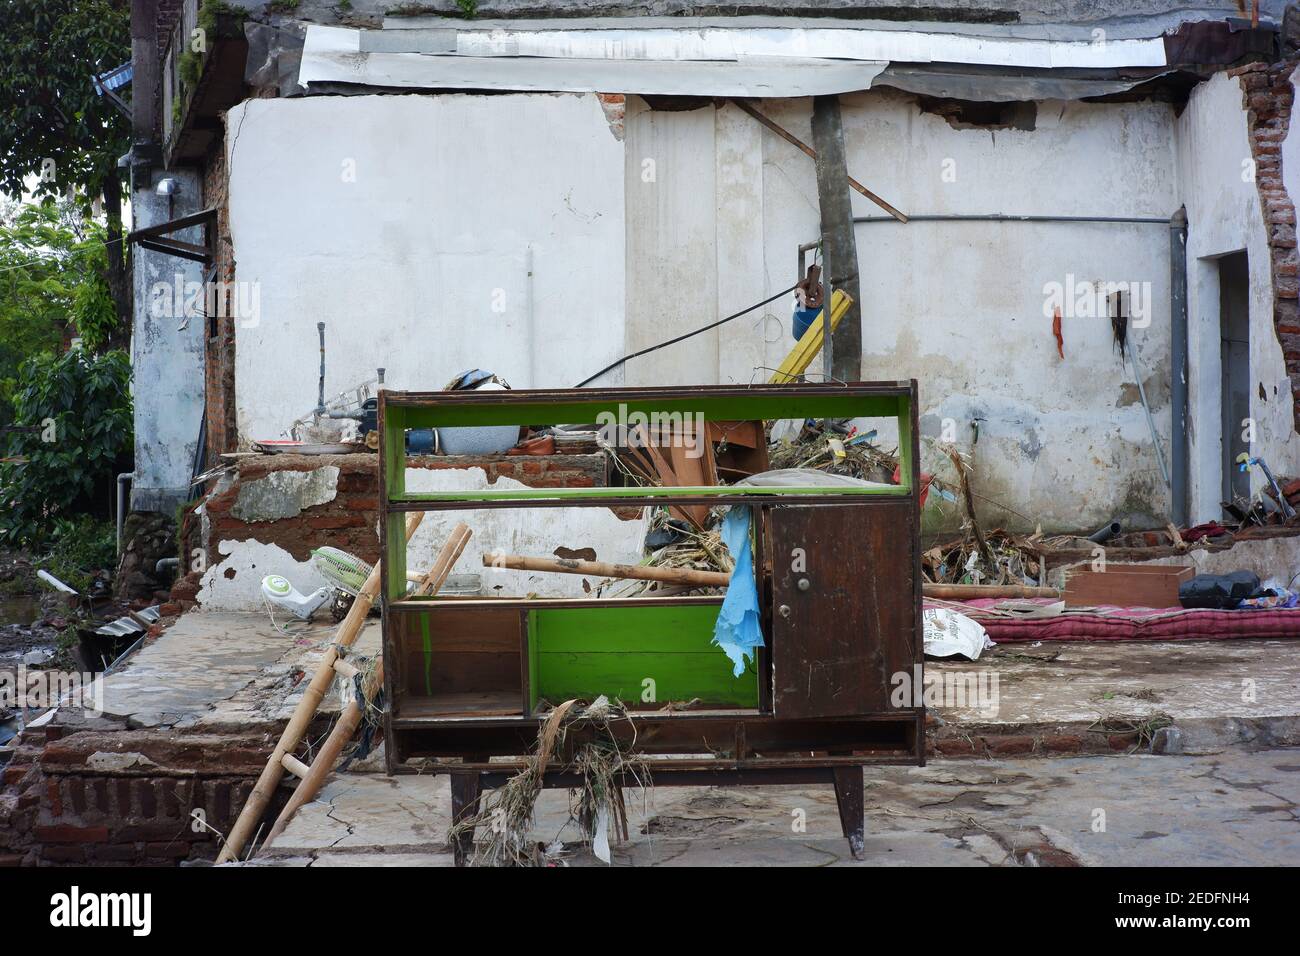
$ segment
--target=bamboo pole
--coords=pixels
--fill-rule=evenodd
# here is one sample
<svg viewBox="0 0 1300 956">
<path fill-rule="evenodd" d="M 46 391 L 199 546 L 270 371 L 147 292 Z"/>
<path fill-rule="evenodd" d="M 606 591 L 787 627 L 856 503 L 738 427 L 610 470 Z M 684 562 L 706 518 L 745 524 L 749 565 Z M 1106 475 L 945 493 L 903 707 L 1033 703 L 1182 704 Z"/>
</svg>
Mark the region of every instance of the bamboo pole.
<svg viewBox="0 0 1300 956">
<path fill-rule="evenodd" d="M 344 620 L 340 624 L 310 684 L 305 691 L 268 762 L 248 798 L 217 859 L 218 864 L 236 860 L 252 834 L 285 772 L 283 762 L 284 756 L 297 748 L 333 679 L 339 647 L 349 647 L 356 639 L 381 587 L 381 562 L 377 561 Z M 424 512 L 413 512 L 407 516 L 406 537 L 408 541 L 423 520 Z"/>
<path fill-rule="evenodd" d="M 483 565 L 487 567 L 575 574 L 586 574 L 595 577 L 635 579 L 702 586 L 725 587 L 730 583 L 730 574 L 683 568 L 652 567 L 570 559 L 562 559 L 484 552 Z"/>
<path fill-rule="evenodd" d="M 467 525 L 459 522 L 453 529 L 430 570 L 420 581 L 415 591 L 416 595 L 429 596 L 436 594 L 445 581 L 455 563 L 463 552 L 472 534 Z"/>
<path fill-rule="evenodd" d="M 589 575 L 595 577 L 647 580 L 684 585 L 726 587 L 730 580 L 730 574 L 693 569 L 653 567 L 486 552 L 483 556 L 483 566 L 508 569 Z M 955 600 L 978 598 L 1061 598 L 1062 591 L 1054 588 L 1011 585 L 951 585 L 922 583 L 922 594 L 927 597 Z"/>
<path fill-rule="evenodd" d="M 352 738 L 361 722 L 364 711 L 383 685 L 383 662 L 381 658 L 374 673 L 363 682 L 361 701 L 354 699 L 348 703 L 319 752 L 279 815 L 261 848 L 265 849 L 285 828 L 296 812 L 315 797 L 334 768 L 343 749 Z M 438 592 L 472 536 L 472 532 L 466 524 L 458 523 L 444 544 L 432 568 L 426 575 L 420 576 L 416 593 L 431 596 Z"/>
<path fill-rule="evenodd" d="M 1058 589 L 1047 587 L 1008 585 L 989 585 L 935 584 L 925 583 L 922 587 L 923 596 L 940 599 L 957 600 L 966 600 L 976 598 L 1062 598 L 1062 592 Z"/>
<path fill-rule="evenodd" d="M 361 722 L 364 708 L 373 699 L 383 680 L 383 663 L 381 659 L 374 673 L 365 683 L 363 689 L 365 701 L 352 700 L 346 707 L 314 760 L 277 818 L 261 849 L 266 849 L 283 831 L 296 812 L 316 796 L 334 767 L 343 749 L 351 739 Z"/>
</svg>

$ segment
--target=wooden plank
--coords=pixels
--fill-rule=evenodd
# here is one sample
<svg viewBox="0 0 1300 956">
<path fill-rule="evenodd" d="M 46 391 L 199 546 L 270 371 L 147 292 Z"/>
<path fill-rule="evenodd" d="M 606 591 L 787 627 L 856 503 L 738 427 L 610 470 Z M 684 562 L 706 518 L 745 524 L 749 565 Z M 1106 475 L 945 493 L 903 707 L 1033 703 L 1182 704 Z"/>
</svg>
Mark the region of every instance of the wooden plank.
<svg viewBox="0 0 1300 956">
<path fill-rule="evenodd" d="M 635 414 L 682 417 L 700 415 L 707 421 L 754 420 L 811 417 L 896 417 L 907 388 L 849 385 L 819 392 L 800 385 L 772 384 L 741 387 L 632 390 L 627 398 L 620 397 L 620 390 L 591 390 L 589 399 L 582 390 L 561 393 L 520 390 L 413 393 L 385 392 L 390 408 L 400 404 L 405 410 L 406 428 L 518 424 L 546 424 L 556 422 L 600 422 L 605 415 L 612 422 L 627 422 Z M 480 396 L 468 401 L 464 396 Z M 832 306 L 832 319 L 838 307 Z"/>
<path fill-rule="evenodd" d="M 737 107 L 784 140 L 797 148 L 814 161 L 818 158 L 817 151 L 759 111 L 751 104 L 743 99 L 733 98 L 732 101 Z M 900 222 L 906 224 L 909 218 L 848 174 L 846 170 L 845 175 L 849 184 L 852 188 L 887 212 Z"/>
<path fill-rule="evenodd" d="M 910 672 L 915 660 L 914 500 L 908 498 L 891 509 L 773 507 L 769 527 L 773 540 L 773 625 L 774 714 L 781 718 L 801 718 L 889 711 L 893 674 Z"/>
<path fill-rule="evenodd" d="M 1071 606 L 1115 605 L 1125 607 L 1169 608 L 1180 607 L 1178 592 L 1179 584 L 1194 577 L 1195 571 L 1192 566 L 1168 566 L 1107 563 L 1105 571 L 1081 569 L 1068 573 L 1064 595 L 1065 602 Z"/>
<path fill-rule="evenodd" d="M 415 719 L 435 717 L 472 716 L 506 716 L 519 714 L 521 709 L 517 690 L 511 689 L 492 691 L 452 691 L 425 696 L 408 698 L 403 710 L 403 719 Z"/>
<path fill-rule="evenodd" d="M 731 706 L 752 708 L 757 706 L 757 675 L 752 671 L 733 678 L 731 662 L 711 643 L 717 608 L 695 606 L 679 607 L 670 604 L 627 608 L 539 609 L 530 613 L 530 647 L 536 674 L 532 704 L 542 697 L 554 703 L 574 697 L 590 699 L 602 693 L 631 707 L 659 708 L 672 701 L 698 700 L 700 706 Z"/>
</svg>

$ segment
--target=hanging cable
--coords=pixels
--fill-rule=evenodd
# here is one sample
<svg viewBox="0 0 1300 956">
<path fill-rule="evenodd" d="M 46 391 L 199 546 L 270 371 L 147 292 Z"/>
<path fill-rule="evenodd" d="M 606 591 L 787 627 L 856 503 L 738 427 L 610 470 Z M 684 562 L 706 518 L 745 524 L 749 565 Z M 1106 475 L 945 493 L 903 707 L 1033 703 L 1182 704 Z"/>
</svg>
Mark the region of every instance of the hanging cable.
<svg viewBox="0 0 1300 956">
<path fill-rule="evenodd" d="M 666 347 L 707 331 L 740 317 L 774 301 L 779 298 L 794 291 L 797 286 L 793 285 L 765 299 L 715 322 L 677 337 L 630 354 L 619 359 L 578 383 L 574 388 L 581 388 L 608 372 L 635 358 Z"/>
</svg>

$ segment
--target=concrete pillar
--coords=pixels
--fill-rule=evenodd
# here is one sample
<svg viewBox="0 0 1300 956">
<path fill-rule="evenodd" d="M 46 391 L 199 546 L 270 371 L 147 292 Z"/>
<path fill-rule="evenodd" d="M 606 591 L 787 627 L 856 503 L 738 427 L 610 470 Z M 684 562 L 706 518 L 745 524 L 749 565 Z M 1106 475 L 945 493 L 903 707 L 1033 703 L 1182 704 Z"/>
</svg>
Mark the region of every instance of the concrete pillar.
<svg viewBox="0 0 1300 956">
<path fill-rule="evenodd" d="M 188 498 L 204 412 L 205 388 L 205 321 L 201 288 L 203 269 L 202 264 L 138 247 L 133 247 L 133 326 L 132 349 L 135 436 L 135 469 L 131 499 L 131 510 L 171 512 Z M 201 179 L 195 170 L 154 170 L 133 185 L 132 202 L 135 229 L 141 229 L 201 210 Z M 203 227 L 195 227 L 172 235 L 179 240 L 202 245 Z M 171 196 L 158 194 L 159 183 L 169 178 L 174 182 Z"/>
</svg>

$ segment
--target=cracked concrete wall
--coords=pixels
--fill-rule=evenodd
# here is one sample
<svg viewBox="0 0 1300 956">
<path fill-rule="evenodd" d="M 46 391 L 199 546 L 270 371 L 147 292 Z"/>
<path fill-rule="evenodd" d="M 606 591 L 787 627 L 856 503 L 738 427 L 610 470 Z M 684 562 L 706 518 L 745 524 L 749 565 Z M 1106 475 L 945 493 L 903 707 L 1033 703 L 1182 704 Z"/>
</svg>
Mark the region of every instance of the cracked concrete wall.
<svg viewBox="0 0 1300 956">
<path fill-rule="evenodd" d="M 1249 412 L 1256 424 L 1255 452 L 1279 475 L 1300 473 L 1300 437 L 1294 431 L 1290 380 L 1274 324 L 1271 265 L 1267 231 L 1251 164 L 1252 158 L 1240 79 L 1220 73 L 1194 90 L 1176 128 L 1180 184 L 1189 219 L 1187 251 L 1188 282 L 1190 510 L 1193 523 L 1219 517 L 1224 456 L 1222 452 L 1220 326 L 1218 260 L 1223 255 L 1245 249 L 1248 259 L 1251 387 Z M 1263 478 L 1252 472 L 1252 490 L 1258 490 Z"/>
<path fill-rule="evenodd" d="M 190 498 L 189 489 L 204 407 L 204 319 L 200 316 L 185 317 L 172 296 L 158 294 L 163 286 L 170 292 L 202 280 L 202 268 L 199 263 L 133 246 L 133 309 L 132 362 L 133 376 L 135 467 L 130 506 L 132 510 L 172 513 L 177 506 Z M 143 228 L 198 211 L 201 207 L 200 179 L 192 170 L 155 171 L 144 186 L 133 191 L 131 199 L 135 229 Z M 172 197 L 156 195 L 155 188 L 163 177 L 175 180 L 178 188 Z M 201 245 L 202 229 L 197 227 L 176 233 L 172 238 Z"/>
</svg>

